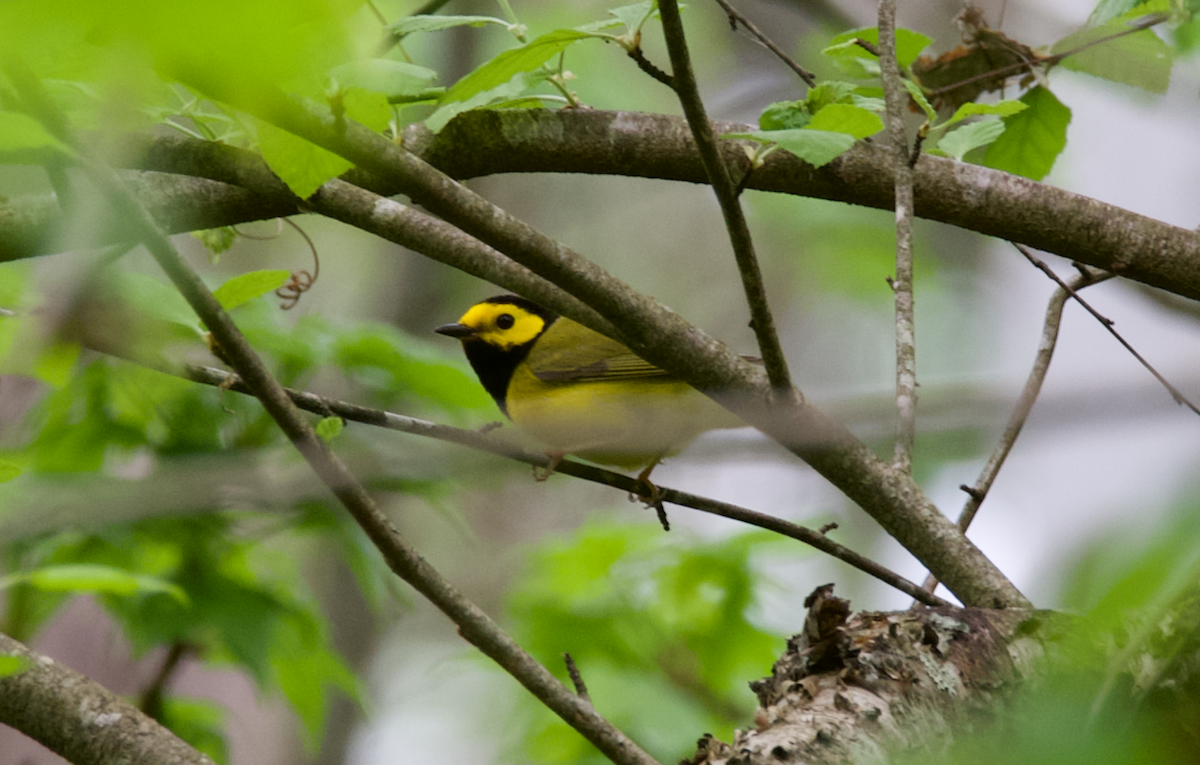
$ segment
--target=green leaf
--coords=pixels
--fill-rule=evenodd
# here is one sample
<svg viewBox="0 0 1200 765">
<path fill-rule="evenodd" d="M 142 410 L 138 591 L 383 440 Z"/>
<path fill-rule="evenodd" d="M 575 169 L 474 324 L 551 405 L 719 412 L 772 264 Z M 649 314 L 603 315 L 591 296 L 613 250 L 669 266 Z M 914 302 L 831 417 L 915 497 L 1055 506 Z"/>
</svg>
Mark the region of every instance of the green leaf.
<svg viewBox="0 0 1200 765">
<path fill-rule="evenodd" d="M 260 296 L 279 288 L 288 280 L 290 274 L 287 270 L 274 269 L 248 272 L 231 278 L 214 291 L 214 296 L 227 311 Z"/>
<path fill-rule="evenodd" d="M 81 348 L 77 343 L 63 342 L 54 342 L 41 350 L 33 368 L 33 373 L 38 379 L 55 388 L 62 388 L 69 382 L 74 373 L 75 367 L 81 352 Z"/>
<path fill-rule="evenodd" d="M 949 132 L 938 141 L 937 148 L 946 154 L 960 161 L 966 153 L 974 149 L 994 141 L 1005 131 L 1006 127 L 1003 120 L 981 120 L 980 121 L 965 125 Z"/>
<path fill-rule="evenodd" d="M 210 254 L 210 261 L 216 263 L 216 257 L 229 250 L 237 240 L 238 235 L 233 226 L 223 226 L 218 228 L 200 230 L 191 232 L 192 236 L 199 240 Z"/>
<path fill-rule="evenodd" d="M 844 153 L 852 147 L 857 140 L 852 136 L 844 133 L 822 131 L 805 128 L 798 129 L 771 131 L 757 131 L 746 133 L 727 133 L 721 137 L 731 139 L 749 139 L 765 143 L 773 143 L 795 155 L 814 167 L 821 167 Z"/>
<path fill-rule="evenodd" d="M 172 694 L 163 700 L 163 724 L 187 743 L 217 763 L 225 763 L 230 762 L 227 743 L 225 739 L 226 721 L 226 709 L 221 705 L 205 699 L 185 698 Z"/>
<path fill-rule="evenodd" d="M 522 72 L 514 76 L 512 80 L 488 90 L 478 93 L 463 101 L 448 103 L 438 109 L 425 120 L 425 125 L 436 134 L 451 120 L 459 114 L 474 109 L 496 104 L 509 102 L 519 97 L 545 78 L 535 73 L 526 73 Z"/>
<path fill-rule="evenodd" d="M 608 13 L 621 23 L 631 33 L 639 31 L 644 24 L 656 11 L 656 2 L 648 0 L 644 1 L 608 10 Z"/>
<path fill-rule="evenodd" d="M 814 115 L 806 129 L 848 134 L 856 139 L 861 139 L 875 134 L 883 130 L 883 123 L 878 115 L 865 109 L 847 104 L 835 103 L 826 106 Z"/>
<path fill-rule="evenodd" d="M 345 423 L 342 418 L 335 416 L 326 417 L 319 421 L 315 429 L 317 436 L 327 443 L 330 442 L 342 432 Z"/>
<path fill-rule="evenodd" d="M 0 458 L 0 483 L 4 483 L 13 480 L 22 474 L 23 470 L 22 466 L 14 462 Z"/>
<path fill-rule="evenodd" d="M 1059 65 L 1065 68 L 1157 93 L 1165 93 L 1168 88 L 1173 60 L 1170 47 L 1149 28 L 1097 44 L 1079 51 L 1063 59 Z M 1124 23 L 1114 21 L 1095 28 L 1082 30 L 1055 43 L 1051 51 L 1057 54 L 1078 48 L 1127 29 Z"/>
<path fill-rule="evenodd" d="M 805 101 L 775 102 L 767 106 L 760 115 L 758 122 L 761 130 L 768 131 L 776 130 L 797 129 L 805 127 L 811 119 L 811 114 Z"/>
<path fill-rule="evenodd" d="M 26 584 L 47 592 L 87 592 L 129 597 L 134 595 L 167 594 L 183 605 L 189 601 L 187 595 L 179 586 L 156 577 L 134 573 L 107 565 L 79 563 L 47 566 L 30 571 L 14 573 L 0 578 L 0 590 L 16 584 Z"/>
<path fill-rule="evenodd" d="M 912 98 L 923 111 L 929 124 L 935 123 L 937 116 L 936 111 L 929 102 L 920 86 L 916 83 L 905 77 L 901 82 Z"/>
<path fill-rule="evenodd" d="M 19 674 L 32 667 L 32 663 L 26 657 L 8 654 L 0 655 L 0 678 L 7 677 Z"/>
<path fill-rule="evenodd" d="M 815 114 L 828 105 L 849 103 L 851 96 L 857 89 L 856 84 L 839 81 L 828 81 L 821 83 L 809 91 L 804 101 L 810 113 Z"/>
<path fill-rule="evenodd" d="M 329 73 L 335 84 L 343 88 L 358 88 L 392 97 L 412 96 L 424 92 L 438 76 L 436 71 L 411 63 L 386 59 L 375 58 L 353 62 L 336 67 Z"/>
<path fill-rule="evenodd" d="M 533 71 L 572 44 L 581 40 L 595 37 L 595 35 L 577 30 L 563 29 L 545 34 L 518 48 L 505 51 L 476 69 L 455 83 L 438 102 L 442 105 L 462 101 L 510 82 L 516 75 Z"/>
<path fill-rule="evenodd" d="M 1109 21 L 1132 11 L 1144 3 L 1144 0 L 1099 0 L 1088 19 L 1088 26 L 1093 27 L 1104 24 Z"/>
<path fill-rule="evenodd" d="M 1040 181 L 1050 170 L 1066 143 L 1066 130 L 1071 118 L 1071 111 L 1046 88 L 1039 86 L 1026 92 L 1019 100 L 1030 108 L 1003 119 L 1007 130 L 987 148 L 983 165 L 1023 176 Z"/>
<path fill-rule="evenodd" d="M 340 92 L 341 105 L 346 116 L 377 132 L 383 132 L 388 126 L 394 115 L 387 95 L 378 92 L 370 91 L 355 87 Z"/>
<path fill-rule="evenodd" d="M 969 102 L 960 106 L 948 121 L 944 122 L 943 126 L 949 126 L 973 116 L 992 115 L 1003 117 L 1010 116 L 1028 108 L 1027 104 L 1017 100 L 1005 100 L 991 104 L 986 104 L 974 102 Z"/>
<path fill-rule="evenodd" d="M 420 32 L 440 31 L 463 26 L 482 27 L 489 24 L 495 24 L 508 29 L 511 25 L 505 20 L 493 17 L 473 15 L 444 16 L 438 15 L 416 15 L 403 18 L 387 27 L 389 31 L 401 38 L 413 33 Z"/>
<path fill-rule="evenodd" d="M 66 154 L 71 154 L 70 149 L 47 131 L 39 121 L 25 114 L 16 112 L 0 111 L 0 152 L 49 149 Z"/>
<path fill-rule="evenodd" d="M 878 47 L 879 41 L 878 28 L 871 27 L 852 30 L 835 36 L 828 47 L 821 52 L 831 58 L 835 64 L 858 77 L 865 76 L 860 72 L 870 72 L 867 76 L 878 75 L 878 64 L 875 56 L 854 42 L 857 37 Z M 896 28 L 897 61 L 902 68 L 908 67 L 933 40 L 922 34 L 903 28 Z"/>
<path fill-rule="evenodd" d="M 259 148 L 261 154 L 274 173 L 282 179 L 296 195 L 302 198 L 308 198 L 327 181 L 340 175 L 353 166 L 351 162 L 327 150 L 263 121 L 257 121 Z"/>
</svg>

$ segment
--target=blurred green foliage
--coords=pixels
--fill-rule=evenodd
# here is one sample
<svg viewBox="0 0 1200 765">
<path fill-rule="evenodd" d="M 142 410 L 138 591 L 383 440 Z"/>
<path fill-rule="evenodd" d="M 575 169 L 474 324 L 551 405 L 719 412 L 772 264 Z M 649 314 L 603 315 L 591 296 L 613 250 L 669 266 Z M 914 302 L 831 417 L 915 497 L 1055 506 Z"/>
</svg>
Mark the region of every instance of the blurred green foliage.
<svg viewBox="0 0 1200 765">
<path fill-rule="evenodd" d="M 525 570 L 509 592 L 508 609 L 521 644 L 548 666 L 563 667 L 562 653 L 569 653 L 579 668 L 593 700 L 607 717 L 665 763 L 687 755 L 694 741 L 678 736 L 679 731 L 710 731 L 726 736 L 751 717 L 756 702 L 746 683 L 768 673 L 785 640 L 754 624 L 760 596 L 773 585 L 761 572 L 773 552 L 792 557 L 805 549 L 770 532 L 752 531 L 709 543 L 675 530 L 664 536 L 657 527 L 592 520 L 567 538 L 545 540 L 528 550 Z M 603 757 L 578 735 L 530 698 L 519 709 L 529 729 L 524 738 L 524 755 L 537 762 L 603 762 Z"/>
<path fill-rule="evenodd" d="M 86 592 L 102 605 L 140 654 L 165 646 L 248 673 L 263 691 L 281 693 L 296 712 L 313 747 L 320 739 L 332 692 L 360 694 L 350 668 L 329 646 L 329 626 L 305 580 L 304 555 L 324 545 L 334 547 L 369 595 L 378 596 L 385 574 L 376 552 L 342 514 L 317 499 L 235 511 L 217 504 L 172 517 L 154 511 L 109 525 L 91 484 L 104 479 L 151 482 L 177 459 L 228 455 L 227 465 L 292 454 L 257 403 L 87 350 L 97 340 L 142 354 L 195 358 L 205 353 L 199 324 L 182 298 L 162 281 L 134 273 L 115 258 L 54 322 L 41 321 L 42 289 L 26 264 L 1 263 L 0 371 L 36 382 L 35 403 L 0 435 L 0 525 L 35 513 L 28 500 L 39 491 L 78 492 L 76 513 L 53 529 L 3 536 L 4 630 L 20 638 L 35 636 L 71 597 Z M 417 115 L 435 130 L 465 109 L 589 104 L 626 109 L 672 103 L 659 91 L 643 96 L 609 71 L 615 59 L 640 43 L 652 47 L 653 3 L 635 3 L 582 20 L 564 3 L 532 11 L 529 19 L 478 17 L 378 20 L 368 5 L 344 0 L 86 3 L 78 0 L 0 2 L 0 49 L 35 75 L 71 130 L 113 133 L 170 126 L 196 137 L 256 148 L 302 198 L 351 165 L 346 160 L 202 96 L 275 86 L 393 136 Z M 602 710 L 664 760 L 688 754 L 678 731 L 711 731 L 723 737 L 750 718 L 754 701 L 744 683 L 767 672 L 783 641 L 754 624 L 765 580 L 756 561 L 777 546 L 796 547 L 759 531 L 713 543 L 633 526 L 591 523 L 568 539 L 552 539 L 531 550 L 528 568 L 509 596 L 509 612 L 525 645 L 552 667 L 569 650 Z M 1020 700 L 1002 730 L 959 744 L 954 759 L 1024 762 L 1173 762 L 1197 750 L 1195 669 L 1198 643 L 1196 508 L 1189 508 L 1171 530 L 1137 555 L 1120 543 L 1096 546 L 1080 563 L 1066 600 L 1087 616 L 1045 684 Z M 493 409 L 458 355 L 379 324 L 350 325 L 315 314 L 284 322 L 268 295 L 288 274 L 259 269 L 228 280 L 216 292 L 284 384 L 329 383 L 357 402 L 456 420 Z M 860 28 L 835 37 L 824 50 L 831 66 L 856 82 L 826 81 L 802 99 L 768 105 L 754 139 L 822 165 L 881 128 L 877 58 L 855 39 L 878 43 L 877 30 Z M 1070 111 L 1042 81 L 1014 102 L 964 105 L 942 122 L 917 88 L 912 94 L 942 152 L 1039 179 L 1065 148 Z M 860 300 L 874 295 L 892 267 L 888 216 L 824 202 L 761 200 L 766 216 L 805 232 L 803 272 L 823 291 Z M 1068 59 L 1062 66 L 1155 92 L 1166 89 L 1176 50 L 1148 30 Z M 0 157 L 36 157 L 53 173 L 70 150 L 23 107 L 6 78 L 0 91 Z M 1194 51 L 1197 25 L 1180 3 L 1103 0 L 1088 29 L 1056 43 L 1055 51 L 1093 41 L 1143 12 L 1172 12 L 1174 48 Z M 592 761 L 597 755 L 576 735 L 527 698 L 521 752 L 539 762 Z M 430 35 L 462 26 L 481 36 L 491 56 L 452 84 L 439 78 L 436 61 L 405 61 Z M 168 696 L 160 711 L 171 728 L 219 761 L 228 757 L 220 711 L 205 702 Z M 446 492 L 444 481 L 394 470 L 374 486 L 431 499 Z M 922 34 L 898 29 L 900 64 L 908 67 L 932 42 Z M 361 430 L 327 417 L 322 435 L 352 449 Z M 227 227 L 199 234 L 214 259 L 236 240 L 236 230 Z M 949 436 L 924 458 L 957 453 L 963 445 Z M 917 276 L 927 290 L 933 266 L 919 258 Z M 699 63 L 717 68 L 715 52 Z"/>
</svg>

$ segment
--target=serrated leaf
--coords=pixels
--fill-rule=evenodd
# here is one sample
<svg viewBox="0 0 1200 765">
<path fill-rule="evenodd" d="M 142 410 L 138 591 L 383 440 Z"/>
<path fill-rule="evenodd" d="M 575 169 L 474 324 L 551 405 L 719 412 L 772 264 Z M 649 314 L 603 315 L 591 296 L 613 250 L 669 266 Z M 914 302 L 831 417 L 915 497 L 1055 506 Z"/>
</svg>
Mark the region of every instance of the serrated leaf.
<svg viewBox="0 0 1200 765">
<path fill-rule="evenodd" d="M 1145 29 L 1084 48 L 1062 60 L 1058 66 L 1160 94 L 1165 93 L 1169 85 L 1172 63 L 1171 48 L 1150 29 Z M 1066 52 L 1127 30 L 1125 23 L 1111 22 L 1102 26 L 1083 30 L 1060 40 L 1051 48 L 1054 54 Z"/>
<path fill-rule="evenodd" d="M 351 162 L 327 150 L 263 121 L 257 121 L 257 128 L 260 152 L 271 169 L 298 197 L 305 198 L 310 196 L 327 181 L 340 175 L 353 166 Z"/>
<path fill-rule="evenodd" d="M 0 483 L 4 483 L 13 480 L 22 474 L 23 470 L 22 466 L 12 461 L 0 459 Z"/>
<path fill-rule="evenodd" d="M 37 150 L 38 149 L 48 149 L 66 154 L 71 153 L 68 147 L 48 132 L 39 121 L 23 113 L 4 111 L 0 111 L 0 152 Z"/>
<path fill-rule="evenodd" d="M 595 37 L 595 35 L 577 30 L 560 29 L 541 36 L 518 48 L 505 51 L 476 69 L 455 83 L 439 101 L 440 105 L 464 101 L 476 95 L 509 83 L 518 74 L 532 72 L 570 45 L 581 40 Z"/>
<path fill-rule="evenodd" d="M 353 62 L 336 67 L 331 71 L 330 75 L 337 85 L 344 88 L 360 88 L 364 90 L 383 94 L 390 98 L 416 95 L 427 90 L 437 77 L 436 71 L 414 64 L 406 62 L 375 58 Z"/>
<path fill-rule="evenodd" d="M 168 595 L 181 604 L 188 604 L 188 596 L 179 586 L 159 578 L 141 574 L 135 574 L 123 569 L 105 565 L 81 563 L 45 566 L 31 571 L 19 572 L 0 578 L 0 590 L 16 584 L 26 584 L 41 590 L 53 592 L 85 592 L 121 596 L 127 596 L 159 593 Z"/>
<path fill-rule="evenodd" d="M 749 139 L 765 143 L 773 143 L 795 155 L 814 167 L 820 167 L 828 163 L 850 149 L 857 140 L 848 134 L 802 128 L 798 129 L 773 131 L 757 131 L 746 133 L 728 133 L 721 137 L 732 139 Z"/>
<path fill-rule="evenodd" d="M 938 141 L 937 148 L 946 154 L 961 161 L 964 155 L 971 150 L 995 141 L 1006 129 L 1004 121 L 996 119 L 992 119 L 971 123 L 950 131 Z"/>
<path fill-rule="evenodd" d="M 1040 181 L 1050 170 L 1066 144 L 1066 130 L 1071 118 L 1071 111 L 1046 88 L 1039 86 L 1026 92 L 1020 100 L 1030 108 L 1003 119 L 1007 130 L 989 146 L 982 163 L 987 166 Z"/>
<path fill-rule="evenodd" d="M 345 423 L 341 417 L 334 416 L 324 418 L 318 422 L 315 431 L 318 437 L 327 443 L 330 442 L 342 432 Z"/>
<path fill-rule="evenodd" d="M 834 103 L 826 106 L 814 115 L 806 129 L 848 134 L 856 139 L 861 139 L 880 132 L 883 128 L 883 123 L 878 115 L 865 109 L 847 104 Z"/>
<path fill-rule="evenodd" d="M 214 291 L 214 295 L 225 309 L 229 310 L 278 288 L 288 280 L 290 274 L 287 270 L 274 269 L 248 272 L 231 278 Z"/>
<path fill-rule="evenodd" d="M 508 28 L 511 24 L 500 18 L 475 15 L 444 16 L 440 15 L 416 15 L 404 17 L 386 28 L 400 38 L 418 32 L 440 31 L 463 26 L 480 27 L 492 24 Z"/>
<path fill-rule="evenodd" d="M 1017 100 L 1004 100 L 993 104 L 987 104 L 972 102 L 961 105 L 944 125 L 948 127 L 972 116 L 991 115 L 1003 117 L 1010 116 L 1028 108 L 1027 104 Z"/>
</svg>

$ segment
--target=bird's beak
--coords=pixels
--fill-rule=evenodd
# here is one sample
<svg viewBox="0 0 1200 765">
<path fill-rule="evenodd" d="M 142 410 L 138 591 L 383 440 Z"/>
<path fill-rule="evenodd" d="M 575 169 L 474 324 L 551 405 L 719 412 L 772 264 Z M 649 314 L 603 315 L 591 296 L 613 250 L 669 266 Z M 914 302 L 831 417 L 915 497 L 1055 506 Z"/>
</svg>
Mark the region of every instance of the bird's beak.
<svg viewBox="0 0 1200 765">
<path fill-rule="evenodd" d="M 462 340 L 472 337 L 477 334 L 478 330 L 474 327 L 459 323 L 450 323 L 437 327 L 433 332 Z"/>
</svg>

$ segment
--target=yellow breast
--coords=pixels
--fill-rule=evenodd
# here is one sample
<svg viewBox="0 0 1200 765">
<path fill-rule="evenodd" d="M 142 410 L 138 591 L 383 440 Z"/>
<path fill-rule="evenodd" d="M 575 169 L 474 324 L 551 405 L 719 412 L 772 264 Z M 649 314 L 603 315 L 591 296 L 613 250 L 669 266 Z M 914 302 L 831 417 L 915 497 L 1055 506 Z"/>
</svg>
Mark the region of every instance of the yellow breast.
<svg viewBox="0 0 1200 765">
<path fill-rule="evenodd" d="M 516 425 L 554 451 L 574 454 L 595 462 L 631 469 L 641 468 L 662 457 L 677 453 L 700 433 L 714 428 L 739 427 L 744 424 L 733 415 L 683 382 L 668 378 L 601 380 L 558 383 L 539 380 L 525 364 L 515 371 L 508 389 L 508 414 Z"/>
</svg>

